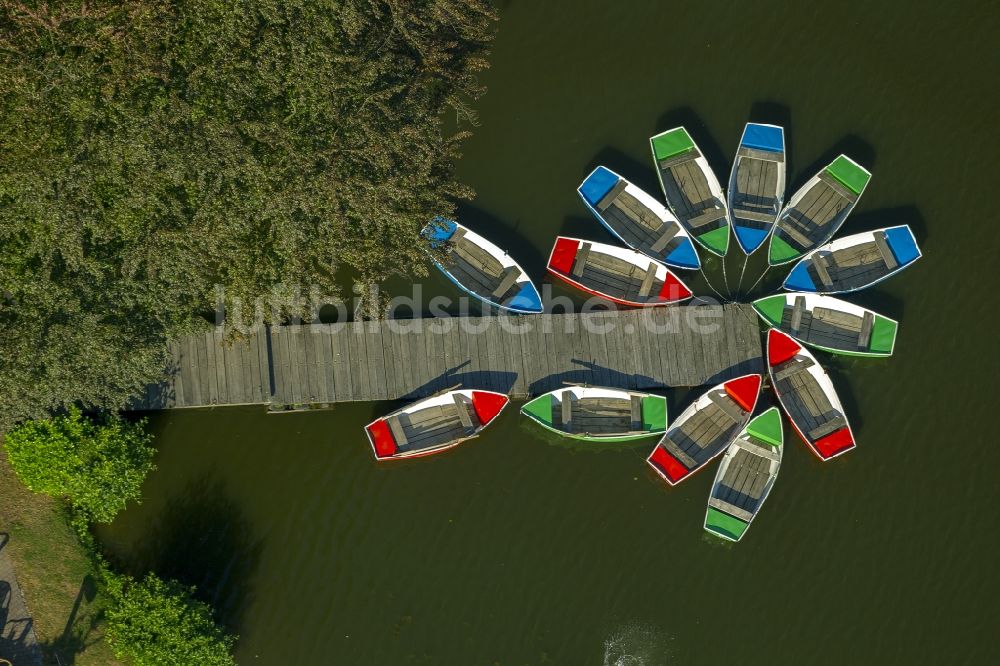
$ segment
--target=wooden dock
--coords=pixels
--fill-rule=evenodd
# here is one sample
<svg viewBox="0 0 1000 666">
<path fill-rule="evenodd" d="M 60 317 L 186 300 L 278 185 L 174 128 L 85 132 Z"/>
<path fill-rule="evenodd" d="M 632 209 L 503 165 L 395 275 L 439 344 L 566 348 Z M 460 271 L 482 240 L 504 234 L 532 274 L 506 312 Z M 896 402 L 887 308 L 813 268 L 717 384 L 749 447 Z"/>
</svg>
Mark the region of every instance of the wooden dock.
<svg viewBox="0 0 1000 666">
<path fill-rule="evenodd" d="M 266 327 L 239 343 L 225 344 L 220 328 L 170 343 L 171 359 L 166 379 L 135 400 L 132 409 L 145 410 L 262 404 L 278 409 L 352 401 L 414 399 L 457 385 L 507 392 L 516 397 L 541 394 L 562 385 L 564 381 L 637 389 L 704 385 L 763 369 L 761 339 L 757 316 L 747 304 L 567 314 L 371 321 L 367 322 Z"/>
</svg>

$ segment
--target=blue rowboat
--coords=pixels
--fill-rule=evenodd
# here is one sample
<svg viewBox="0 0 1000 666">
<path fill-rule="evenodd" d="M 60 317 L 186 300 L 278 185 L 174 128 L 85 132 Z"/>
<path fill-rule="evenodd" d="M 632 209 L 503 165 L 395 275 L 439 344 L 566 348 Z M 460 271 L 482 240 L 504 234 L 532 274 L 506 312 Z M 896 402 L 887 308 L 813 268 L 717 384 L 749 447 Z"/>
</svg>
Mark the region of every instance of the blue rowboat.
<svg viewBox="0 0 1000 666">
<path fill-rule="evenodd" d="M 922 256 L 911 229 L 906 224 L 862 233 L 838 239 L 811 252 L 801 259 L 792 270 L 782 285 L 785 290 L 830 294 L 850 292 L 866 288 L 890 277 L 910 265 Z"/>
<path fill-rule="evenodd" d="M 578 192 L 587 208 L 614 236 L 627 246 L 669 266 L 682 269 L 699 269 L 700 260 L 687 231 L 681 226 L 676 217 L 654 198 L 618 174 L 600 165 L 588 176 L 578 188 Z"/>
<path fill-rule="evenodd" d="M 786 175 L 784 129 L 776 125 L 748 123 L 744 130 L 730 176 L 728 191 L 728 204 L 733 230 L 740 247 L 747 256 L 757 250 L 768 238 L 783 204 Z"/>
<path fill-rule="evenodd" d="M 434 263 L 454 284 L 464 291 L 490 305 L 500 309 L 518 313 L 539 313 L 544 310 L 539 292 L 526 273 L 508 254 L 489 241 L 462 225 L 450 220 L 436 220 L 422 230 L 423 237 L 427 238 L 432 248 L 447 247 L 445 259 Z"/>
</svg>

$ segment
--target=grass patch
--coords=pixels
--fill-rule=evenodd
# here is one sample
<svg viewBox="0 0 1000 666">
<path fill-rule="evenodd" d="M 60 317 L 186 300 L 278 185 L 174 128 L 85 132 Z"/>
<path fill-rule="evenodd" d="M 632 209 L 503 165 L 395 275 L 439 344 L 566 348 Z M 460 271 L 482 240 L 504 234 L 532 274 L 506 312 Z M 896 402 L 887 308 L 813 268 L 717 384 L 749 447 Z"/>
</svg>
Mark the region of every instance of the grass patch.
<svg viewBox="0 0 1000 666">
<path fill-rule="evenodd" d="M 79 666 L 100 666 L 120 664 L 103 638 L 103 598 L 97 591 L 98 572 L 69 522 L 65 512 L 58 502 L 42 494 L 29 491 L 19 481 L 8 463 L 5 451 L 0 440 L 0 524 L 11 536 L 6 548 L 15 568 L 18 581 L 33 619 L 35 631 L 45 653 L 46 663 L 56 664 L 56 652 L 63 664 Z"/>
</svg>

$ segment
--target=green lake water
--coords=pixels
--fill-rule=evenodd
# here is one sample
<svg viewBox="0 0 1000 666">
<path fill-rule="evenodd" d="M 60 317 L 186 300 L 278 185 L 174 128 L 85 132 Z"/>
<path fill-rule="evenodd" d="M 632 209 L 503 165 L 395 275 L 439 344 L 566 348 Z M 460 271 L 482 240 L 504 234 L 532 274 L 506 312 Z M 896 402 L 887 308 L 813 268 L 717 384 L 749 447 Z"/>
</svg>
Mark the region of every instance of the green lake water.
<svg viewBox="0 0 1000 666">
<path fill-rule="evenodd" d="M 724 183 L 745 121 L 784 123 L 789 150 L 789 194 L 838 152 L 847 151 L 875 175 L 841 235 L 902 222 L 912 225 L 925 255 L 920 262 L 877 288 L 848 298 L 901 321 L 896 355 L 887 361 L 821 357 L 839 389 L 860 442 L 857 450 L 824 465 L 792 438 L 775 489 L 743 542 L 732 545 L 707 536 L 701 525 L 715 465 L 676 488 L 668 488 L 642 462 L 653 442 L 594 450 L 558 442 L 508 409 L 482 437 L 441 456 L 393 465 L 376 465 L 361 428 L 389 404 L 349 404 L 321 412 L 269 416 L 259 407 L 152 414 L 160 452 L 139 504 L 99 534 L 110 553 L 137 572 L 149 567 L 198 585 L 240 635 L 236 658 L 245 664 L 502 664 L 688 664 L 997 663 L 998 579 L 996 571 L 1000 454 L 988 416 L 997 408 L 996 294 L 1000 225 L 994 202 L 998 147 L 998 12 L 992 3 L 505 2 L 476 131 L 457 170 L 479 197 L 460 211 L 461 220 L 508 249 L 537 280 L 557 232 L 612 242 L 578 200 L 574 189 L 595 164 L 605 164 L 658 196 L 647 137 L 685 123 Z M 458 295 L 444 279 L 432 275 L 424 293 Z M 742 259 L 733 243 L 726 276 L 738 277 Z M 775 288 L 785 271 L 772 271 L 754 296 Z M 681 392 L 668 393 L 673 415 L 690 400 Z M 714 260 L 706 273 L 721 288 L 722 267 Z M 759 275 L 762 257 L 753 258 L 746 275 Z M 702 279 L 690 277 L 697 292 L 710 294 Z"/>
</svg>

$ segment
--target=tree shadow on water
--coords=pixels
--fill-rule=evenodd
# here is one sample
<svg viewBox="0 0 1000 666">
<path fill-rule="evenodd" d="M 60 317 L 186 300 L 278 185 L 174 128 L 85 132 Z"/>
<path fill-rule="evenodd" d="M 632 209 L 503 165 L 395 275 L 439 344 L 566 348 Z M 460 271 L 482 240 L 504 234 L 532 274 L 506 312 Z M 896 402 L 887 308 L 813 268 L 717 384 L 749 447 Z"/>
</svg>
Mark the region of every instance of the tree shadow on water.
<svg viewBox="0 0 1000 666">
<path fill-rule="evenodd" d="M 125 567 L 133 576 L 140 577 L 151 570 L 162 578 L 173 579 L 196 587 L 196 597 L 212 606 L 220 623 L 228 630 L 238 634 L 245 611 L 253 601 L 253 579 L 260 562 L 264 541 L 255 537 L 252 526 L 236 503 L 226 495 L 223 481 L 210 472 L 193 481 L 177 496 L 171 499 L 135 548 L 134 554 Z"/>
</svg>

